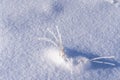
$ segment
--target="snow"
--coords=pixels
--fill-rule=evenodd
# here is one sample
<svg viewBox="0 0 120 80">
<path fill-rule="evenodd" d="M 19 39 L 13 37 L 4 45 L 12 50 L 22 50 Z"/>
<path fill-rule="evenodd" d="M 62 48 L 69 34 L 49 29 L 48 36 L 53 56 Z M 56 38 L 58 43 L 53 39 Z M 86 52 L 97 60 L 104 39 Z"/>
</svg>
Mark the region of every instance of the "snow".
<svg viewBox="0 0 120 80">
<path fill-rule="evenodd" d="M 119 80 L 120 70 L 120 44 L 119 46 L 120 40 L 120 12 L 120 0 L 0 0 L 0 80 Z M 55 30 L 55 26 L 59 26 L 59 29 L 62 36 L 63 44 L 66 56 L 67 55 L 70 62 L 66 62 L 59 54 L 59 49 L 56 49 L 52 44 L 45 42 L 39 41 L 38 38 L 45 36 L 52 39 L 51 35 L 45 31 L 49 28 L 54 31 Z M 116 59 L 100 59 L 100 61 L 111 63 L 116 65 L 114 66 L 98 63 L 90 62 L 91 59 L 98 57 L 103 57 L 106 56 L 114 56 Z"/>
<path fill-rule="evenodd" d="M 56 65 L 60 65 L 64 64 L 65 66 L 65 62 L 64 59 L 60 56 L 59 51 L 60 50 L 54 49 L 49 49 L 45 50 L 47 52 L 45 52 L 48 60 L 50 57 L 50 61 L 51 60 L 56 64 L 54 65 L 58 64 Z"/>
<path fill-rule="evenodd" d="M 66 60 L 61 56 L 60 55 L 60 51 L 55 48 L 51 48 L 49 49 L 45 49 L 44 51 L 44 55 L 45 59 L 46 59 L 50 62 L 48 63 L 53 63 L 53 65 L 57 67 L 66 71 L 68 71 L 72 74 L 75 73 L 79 74 L 77 73 L 81 74 L 80 73 L 84 71 L 82 70 L 88 67 L 90 67 L 90 61 L 88 61 L 88 59 L 84 57 L 70 58 L 65 58 L 68 60 Z"/>
</svg>

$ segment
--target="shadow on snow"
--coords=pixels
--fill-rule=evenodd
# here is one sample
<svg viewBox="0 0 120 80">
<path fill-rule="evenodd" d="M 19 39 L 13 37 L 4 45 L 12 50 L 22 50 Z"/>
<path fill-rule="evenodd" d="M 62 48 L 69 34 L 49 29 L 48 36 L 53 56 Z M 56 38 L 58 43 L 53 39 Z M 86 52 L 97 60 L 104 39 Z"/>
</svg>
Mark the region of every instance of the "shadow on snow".
<svg viewBox="0 0 120 80">
<path fill-rule="evenodd" d="M 80 57 L 78 56 L 84 57 L 90 60 L 94 58 L 100 57 L 100 56 L 93 53 L 81 52 L 73 49 L 65 48 L 64 49 L 64 50 L 66 54 L 69 58 L 73 58 Z M 91 64 L 90 69 L 100 69 L 113 68 L 120 67 L 120 63 L 117 61 L 113 59 L 100 59 L 96 61 L 100 61 L 109 63 L 116 64 L 114 66 L 112 65 L 100 63 L 92 62 L 91 60 Z"/>
</svg>

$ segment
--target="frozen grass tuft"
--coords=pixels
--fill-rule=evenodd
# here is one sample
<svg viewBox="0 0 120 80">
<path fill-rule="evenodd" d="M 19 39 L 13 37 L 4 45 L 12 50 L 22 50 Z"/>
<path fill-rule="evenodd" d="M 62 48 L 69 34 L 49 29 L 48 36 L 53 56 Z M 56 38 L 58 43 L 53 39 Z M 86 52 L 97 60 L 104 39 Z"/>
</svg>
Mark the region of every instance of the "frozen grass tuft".
<svg viewBox="0 0 120 80">
<path fill-rule="evenodd" d="M 47 30 L 51 35 L 54 39 L 55 40 L 50 39 L 46 37 L 38 38 L 38 40 L 43 41 L 48 41 L 46 42 L 50 43 L 56 47 L 59 51 L 59 55 L 65 59 L 66 59 L 65 56 L 63 44 L 61 36 L 61 32 L 60 34 L 59 30 L 58 26 L 54 27 L 56 28 L 57 35 L 56 37 L 55 32 L 51 31 L 48 27 Z"/>
<path fill-rule="evenodd" d="M 67 57 L 67 56 L 64 51 L 64 48 L 62 40 L 60 31 L 59 30 L 58 26 L 54 27 L 56 28 L 57 35 L 54 33 L 56 32 L 54 32 L 48 28 L 47 29 L 47 30 L 51 35 L 54 39 L 55 40 L 49 39 L 51 38 L 43 37 L 37 39 L 41 41 L 45 41 L 49 43 L 50 43 L 56 47 L 53 48 L 45 49 L 45 54 L 46 58 L 53 62 L 54 64 L 60 67 L 60 66 L 71 71 L 71 73 L 76 72 L 80 72 L 82 69 L 82 71 L 91 65 L 91 62 L 102 64 L 106 64 L 108 65 L 115 66 L 115 64 L 113 63 L 101 61 L 99 60 L 104 59 L 114 59 L 114 56 L 100 57 L 98 57 L 90 59 L 87 58 L 82 56 L 79 56 L 75 58 L 71 58 Z"/>
</svg>

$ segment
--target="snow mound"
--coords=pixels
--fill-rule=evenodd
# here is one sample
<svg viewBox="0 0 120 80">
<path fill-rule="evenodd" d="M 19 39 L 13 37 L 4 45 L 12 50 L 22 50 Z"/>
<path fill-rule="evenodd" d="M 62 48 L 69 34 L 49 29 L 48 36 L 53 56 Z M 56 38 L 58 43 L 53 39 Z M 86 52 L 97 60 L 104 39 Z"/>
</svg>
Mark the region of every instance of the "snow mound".
<svg viewBox="0 0 120 80">
<path fill-rule="evenodd" d="M 72 73 L 79 73 L 85 71 L 83 70 L 90 66 L 90 63 L 88 59 L 84 57 L 80 57 L 72 58 L 67 57 L 63 58 L 64 57 L 60 56 L 59 52 L 60 52 L 58 49 L 54 48 L 48 48 L 50 49 L 45 49 L 44 52 L 44 57 L 49 61 L 51 61 L 49 63 L 53 64 L 58 67 L 60 68 L 58 69 L 61 69 L 69 71 Z"/>
</svg>

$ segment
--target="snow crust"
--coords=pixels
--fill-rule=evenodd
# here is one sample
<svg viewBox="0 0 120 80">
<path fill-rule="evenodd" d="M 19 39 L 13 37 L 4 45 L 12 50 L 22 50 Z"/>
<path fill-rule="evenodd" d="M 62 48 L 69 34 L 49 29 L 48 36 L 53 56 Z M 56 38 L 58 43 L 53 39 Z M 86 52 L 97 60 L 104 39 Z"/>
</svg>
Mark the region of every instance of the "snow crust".
<svg viewBox="0 0 120 80">
<path fill-rule="evenodd" d="M 115 56 L 116 62 L 120 62 L 120 26 L 120 0 L 0 0 L 0 80 L 120 80 L 120 65 L 111 68 L 109 65 L 107 68 L 105 68 L 99 64 L 97 66 L 89 63 L 89 59 L 94 56 L 98 55 L 99 56 Z M 69 51 L 72 56 L 68 58 L 70 62 L 65 62 L 59 55 L 59 50 L 54 48 L 50 48 L 53 46 L 51 44 L 44 42 L 39 42 L 38 38 L 46 35 L 46 28 L 50 27 L 53 31 L 56 25 L 59 26 L 62 35 L 63 43 L 64 47 L 71 49 Z M 81 56 L 84 52 L 86 57 Z M 51 37 L 48 33 L 47 37 Z M 89 67 L 91 65 L 96 68 Z"/>
</svg>

